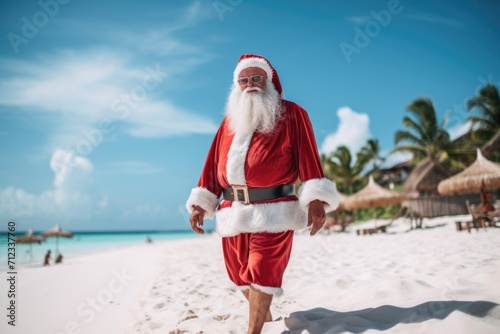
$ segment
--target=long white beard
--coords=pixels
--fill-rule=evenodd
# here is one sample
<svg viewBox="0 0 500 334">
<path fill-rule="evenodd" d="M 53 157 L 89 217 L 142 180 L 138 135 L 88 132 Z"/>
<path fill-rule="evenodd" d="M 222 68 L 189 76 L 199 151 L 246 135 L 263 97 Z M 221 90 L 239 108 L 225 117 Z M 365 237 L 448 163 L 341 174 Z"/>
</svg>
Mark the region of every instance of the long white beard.
<svg viewBox="0 0 500 334">
<path fill-rule="evenodd" d="M 281 99 L 278 92 L 270 80 L 267 80 L 264 90 L 256 87 L 251 87 L 242 91 L 238 84 L 233 84 L 231 91 L 226 104 L 226 114 L 229 118 L 229 125 L 232 132 L 239 135 L 248 135 L 254 132 L 259 132 L 268 134 L 274 132 L 277 122 L 281 119 L 282 109 Z M 258 92 L 248 93 L 249 90 L 258 90 Z"/>
</svg>

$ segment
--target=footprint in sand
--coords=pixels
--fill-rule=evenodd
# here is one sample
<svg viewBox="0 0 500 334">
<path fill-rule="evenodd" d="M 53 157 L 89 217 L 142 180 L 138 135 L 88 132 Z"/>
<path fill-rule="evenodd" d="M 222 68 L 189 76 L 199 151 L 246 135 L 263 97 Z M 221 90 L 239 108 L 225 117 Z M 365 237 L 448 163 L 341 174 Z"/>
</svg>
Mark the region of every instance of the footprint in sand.
<svg viewBox="0 0 500 334">
<path fill-rule="evenodd" d="M 151 322 L 148 327 L 153 330 L 159 329 L 160 328 L 164 326 L 164 324 L 162 323 L 155 322 Z"/>
<path fill-rule="evenodd" d="M 190 334 L 191 332 L 187 330 L 174 329 L 176 330 L 172 331 L 171 331 L 167 334 Z"/>
<path fill-rule="evenodd" d="M 190 310 L 188 310 L 181 318 L 179 322 L 177 323 L 180 323 L 190 319 L 198 318 L 198 317 L 194 311 Z"/>
<path fill-rule="evenodd" d="M 400 282 L 400 290 L 405 293 L 408 294 L 410 294 L 412 292 L 412 288 L 410 283 L 407 281 L 404 280 Z"/>
<path fill-rule="evenodd" d="M 152 307 L 155 309 L 162 309 L 165 305 L 164 303 L 160 303 L 155 305 Z"/>
<path fill-rule="evenodd" d="M 419 280 L 415 280 L 415 284 L 416 283 L 422 286 L 430 288 L 431 288 L 435 287 L 425 281 Z"/>
<path fill-rule="evenodd" d="M 212 318 L 217 321 L 222 321 L 226 320 L 231 316 L 228 314 L 224 314 L 222 315 L 217 315 Z"/>
</svg>

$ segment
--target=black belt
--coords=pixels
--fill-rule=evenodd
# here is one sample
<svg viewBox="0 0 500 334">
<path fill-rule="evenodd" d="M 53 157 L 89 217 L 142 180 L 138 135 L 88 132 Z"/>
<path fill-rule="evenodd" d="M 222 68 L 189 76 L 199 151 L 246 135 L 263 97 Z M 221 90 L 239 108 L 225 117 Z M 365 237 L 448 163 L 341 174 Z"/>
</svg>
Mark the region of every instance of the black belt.
<svg viewBox="0 0 500 334">
<path fill-rule="evenodd" d="M 225 200 L 241 202 L 245 204 L 256 201 L 261 201 L 275 199 L 275 198 L 291 196 L 295 195 L 295 189 L 294 184 L 288 184 L 282 185 L 262 188 L 249 188 L 245 186 L 241 185 L 232 185 L 232 188 L 223 188 L 223 196 Z"/>
</svg>

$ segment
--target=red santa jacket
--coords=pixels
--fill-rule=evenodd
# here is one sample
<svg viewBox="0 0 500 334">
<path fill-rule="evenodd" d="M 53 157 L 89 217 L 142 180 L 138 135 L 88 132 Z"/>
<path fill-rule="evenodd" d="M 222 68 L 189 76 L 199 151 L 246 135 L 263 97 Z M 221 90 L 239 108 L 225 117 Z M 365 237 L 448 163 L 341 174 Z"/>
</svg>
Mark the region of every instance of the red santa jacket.
<svg viewBox="0 0 500 334">
<path fill-rule="evenodd" d="M 275 131 L 271 134 L 255 133 L 246 136 L 234 135 L 230 130 L 227 118 L 221 124 L 210 148 L 197 188 L 193 189 L 186 205 L 189 212 L 193 211 L 193 205 L 199 205 L 207 212 L 206 217 L 211 218 L 216 214 L 216 230 L 222 236 L 231 236 L 246 232 L 279 232 L 304 228 L 307 224 L 307 209 L 310 202 L 316 199 L 323 201 L 327 212 L 332 211 L 338 206 L 339 201 L 334 183 L 324 177 L 312 126 L 306 111 L 295 103 L 283 99 L 284 111 Z M 256 188 L 287 184 L 295 184 L 299 178 L 303 182 L 297 196 L 284 197 L 276 199 L 245 204 L 223 200 L 219 201 L 223 188 L 228 188 L 232 185 L 246 185 L 250 188 Z"/>
</svg>

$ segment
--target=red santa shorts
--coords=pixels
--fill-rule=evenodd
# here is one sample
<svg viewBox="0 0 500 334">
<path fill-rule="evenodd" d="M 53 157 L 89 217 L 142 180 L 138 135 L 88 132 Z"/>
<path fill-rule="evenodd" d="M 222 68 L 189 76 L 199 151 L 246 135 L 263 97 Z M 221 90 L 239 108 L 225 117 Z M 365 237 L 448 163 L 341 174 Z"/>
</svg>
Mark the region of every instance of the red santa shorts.
<svg viewBox="0 0 500 334">
<path fill-rule="evenodd" d="M 281 288 L 283 275 L 288 263 L 290 256 L 294 231 L 288 231 L 279 233 L 269 233 L 265 232 L 257 233 L 244 233 L 231 237 L 222 237 L 223 250 L 226 267 L 230 280 L 242 289 L 248 288 L 250 284 L 262 291 L 271 294 L 281 294 Z"/>
</svg>

